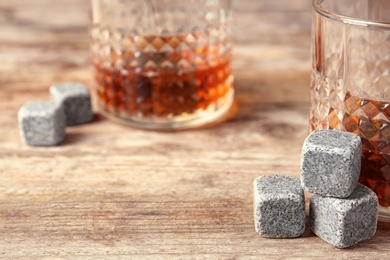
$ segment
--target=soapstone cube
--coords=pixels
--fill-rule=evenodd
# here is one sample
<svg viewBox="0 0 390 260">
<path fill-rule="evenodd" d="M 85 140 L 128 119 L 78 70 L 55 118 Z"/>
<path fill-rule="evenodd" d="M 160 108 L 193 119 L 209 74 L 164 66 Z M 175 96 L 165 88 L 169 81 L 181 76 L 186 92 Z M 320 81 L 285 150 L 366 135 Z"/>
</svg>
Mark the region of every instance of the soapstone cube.
<svg viewBox="0 0 390 260">
<path fill-rule="evenodd" d="M 352 193 L 356 186 L 360 175 L 361 165 L 361 152 L 362 146 L 360 137 L 352 133 L 333 130 L 316 130 L 307 137 L 303 145 L 301 156 L 301 182 L 303 187 L 308 191 L 319 195 L 343 198 L 347 197 Z"/>
<path fill-rule="evenodd" d="M 65 117 L 63 108 L 57 103 L 53 101 L 32 101 L 23 106 L 19 111 L 18 116 L 20 133 L 24 142 L 31 146 L 53 146 L 58 144 L 63 141 L 65 134 Z"/>
<path fill-rule="evenodd" d="M 66 120 L 66 123 L 68 126 L 81 124 L 89 122 L 93 119 L 93 115 L 90 94 L 87 87 L 84 84 L 76 82 L 70 82 L 68 83 L 62 83 L 56 84 L 50 87 L 50 92 L 55 101 L 59 102 L 64 108 Z"/>
<path fill-rule="evenodd" d="M 344 248 L 349 247 L 358 243 L 369 239 L 375 234 L 377 225 L 378 205 L 378 199 L 375 193 L 365 186 L 358 184 L 352 194 L 346 198 L 339 198 L 327 197 L 315 194 L 311 197 L 310 204 L 310 222 L 312 231 L 318 236 L 335 247 L 340 248 Z"/>
<path fill-rule="evenodd" d="M 267 175 L 256 178 L 253 183 L 254 195 L 254 219 L 256 231 L 262 236 L 272 238 L 277 238 L 298 237 L 304 232 L 306 224 L 305 207 L 304 193 L 298 178 L 290 176 L 280 175 Z"/>
</svg>

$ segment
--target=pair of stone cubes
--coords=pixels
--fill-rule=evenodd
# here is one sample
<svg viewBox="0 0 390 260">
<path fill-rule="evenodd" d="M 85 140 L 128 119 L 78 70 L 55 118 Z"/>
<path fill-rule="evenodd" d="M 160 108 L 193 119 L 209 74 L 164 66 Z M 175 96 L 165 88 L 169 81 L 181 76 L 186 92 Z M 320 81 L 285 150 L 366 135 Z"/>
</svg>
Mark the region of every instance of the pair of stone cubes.
<svg viewBox="0 0 390 260">
<path fill-rule="evenodd" d="M 301 181 L 304 188 L 313 194 L 310 201 L 310 222 L 312 231 L 324 240 L 336 247 L 341 248 L 345 248 L 369 239 L 375 234 L 377 225 L 378 205 L 378 199 L 375 193 L 368 188 L 358 183 L 361 169 L 361 160 L 362 146 L 360 137 L 352 133 L 330 130 L 317 130 L 308 136 L 303 146 L 301 161 Z"/>
<path fill-rule="evenodd" d="M 86 123 L 92 120 L 93 115 L 90 96 L 89 92 L 86 86 L 81 83 L 63 83 L 54 85 L 49 89 L 54 100 L 48 101 L 33 101 L 26 104 L 20 109 L 18 115 L 20 132 L 23 139 L 28 145 L 35 146 L 52 146 L 57 145 L 62 142 L 65 136 L 65 127 L 79 124 Z"/>
<path fill-rule="evenodd" d="M 361 140 L 356 134 L 330 130 L 318 130 L 310 134 L 303 145 L 301 160 L 301 181 L 295 177 L 279 175 L 271 175 L 258 178 L 254 181 L 254 207 L 255 227 L 257 232 L 266 237 L 297 237 L 304 232 L 306 222 L 303 191 L 302 187 L 313 193 L 310 203 L 310 217 L 311 227 L 314 233 L 331 244 L 339 248 L 348 247 L 372 237 L 376 231 L 378 204 L 378 199 L 374 192 L 362 185 L 357 184 L 360 173 L 361 155 Z"/>
</svg>

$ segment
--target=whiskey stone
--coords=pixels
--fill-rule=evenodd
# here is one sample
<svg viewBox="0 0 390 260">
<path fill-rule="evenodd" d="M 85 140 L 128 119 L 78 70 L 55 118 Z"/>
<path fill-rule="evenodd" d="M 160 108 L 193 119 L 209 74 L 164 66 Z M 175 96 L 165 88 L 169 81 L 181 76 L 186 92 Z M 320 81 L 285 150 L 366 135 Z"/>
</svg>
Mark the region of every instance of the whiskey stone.
<svg viewBox="0 0 390 260">
<path fill-rule="evenodd" d="M 56 84 L 50 87 L 50 92 L 53 98 L 63 106 L 65 111 L 66 123 L 69 126 L 81 124 L 86 123 L 91 121 L 93 117 L 90 94 L 87 87 L 84 84 L 76 82 L 72 82 L 68 83 L 64 83 Z"/>
<path fill-rule="evenodd" d="M 53 146 L 62 142 L 65 135 L 65 117 L 63 108 L 60 105 L 53 101 L 34 101 L 28 103 L 21 108 L 18 113 L 19 127 L 22 138 L 29 146 Z"/>
<path fill-rule="evenodd" d="M 349 247 L 358 243 L 369 239 L 375 234 L 377 225 L 378 205 L 378 199 L 375 193 L 365 186 L 358 184 L 356 188 L 350 196 L 346 198 L 340 198 L 326 197 L 318 195 L 312 195 L 310 202 L 310 221 L 312 231 L 318 236 L 327 242 L 338 248 L 344 248 Z"/>
<path fill-rule="evenodd" d="M 265 237 L 274 238 L 298 237 L 304 232 L 306 223 L 305 209 L 304 194 L 299 179 L 294 177 L 281 175 L 267 175 L 255 179 L 253 183 L 254 195 L 254 219 L 256 232 Z"/>
<path fill-rule="evenodd" d="M 361 165 L 361 152 L 362 146 L 360 137 L 352 133 L 333 130 L 318 130 L 311 133 L 306 139 L 303 145 L 301 157 L 301 182 L 303 187 L 309 192 L 321 195 L 342 198 L 348 197 L 352 193 L 356 186 L 360 175 Z"/>
</svg>

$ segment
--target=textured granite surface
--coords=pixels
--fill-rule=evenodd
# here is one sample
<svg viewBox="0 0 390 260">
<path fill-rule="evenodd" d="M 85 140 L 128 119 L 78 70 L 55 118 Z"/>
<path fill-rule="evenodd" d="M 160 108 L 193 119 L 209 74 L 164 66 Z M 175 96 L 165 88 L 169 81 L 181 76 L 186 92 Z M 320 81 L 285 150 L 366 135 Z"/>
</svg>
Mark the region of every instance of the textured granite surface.
<svg viewBox="0 0 390 260">
<path fill-rule="evenodd" d="M 300 235 L 304 232 L 306 223 L 305 212 L 304 194 L 298 178 L 290 176 L 280 175 L 267 175 L 255 179 L 253 184 L 254 194 L 254 213 L 255 229 L 261 236 L 273 238 L 292 237 L 296 237 Z"/>
<path fill-rule="evenodd" d="M 378 199 L 375 193 L 365 186 L 359 184 L 348 198 L 340 198 L 326 197 L 318 195 L 312 195 L 310 202 L 310 222 L 312 231 L 318 236 L 327 242 L 338 248 L 344 248 L 349 247 L 358 243 L 369 239 L 375 234 L 377 226 L 378 203 Z"/>
<path fill-rule="evenodd" d="M 66 119 L 66 123 L 68 126 L 81 124 L 86 123 L 91 121 L 93 117 L 90 94 L 87 87 L 84 84 L 76 82 L 69 82 L 67 83 L 62 83 L 56 84 L 50 87 L 50 92 L 53 98 L 63 106 L 64 108 Z"/>
<path fill-rule="evenodd" d="M 53 146 L 62 142 L 65 135 L 65 117 L 63 107 L 53 101 L 33 101 L 24 105 L 19 111 L 18 116 L 20 133 L 26 144 L 33 146 Z"/>
<path fill-rule="evenodd" d="M 352 133 L 344 132 L 333 130 L 318 130 L 311 133 L 304 142 L 301 154 L 301 178 L 302 186 L 311 193 L 322 195 L 342 198 L 347 197 L 353 192 L 358 182 L 361 166 L 361 138 Z"/>
</svg>

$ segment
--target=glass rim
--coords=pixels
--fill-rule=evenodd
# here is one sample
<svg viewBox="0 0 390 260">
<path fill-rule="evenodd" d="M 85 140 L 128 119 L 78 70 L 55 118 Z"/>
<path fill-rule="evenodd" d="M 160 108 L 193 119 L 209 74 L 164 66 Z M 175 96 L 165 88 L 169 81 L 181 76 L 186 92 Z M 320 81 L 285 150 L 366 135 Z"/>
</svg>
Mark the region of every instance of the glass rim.
<svg viewBox="0 0 390 260">
<path fill-rule="evenodd" d="M 325 8 L 321 5 L 321 3 L 327 0 L 313 0 L 312 3 L 314 8 L 317 13 L 324 17 L 343 23 L 362 27 L 373 28 L 387 29 L 390 30 L 390 22 L 382 22 L 363 19 L 360 19 L 355 17 L 347 16 L 335 13 Z"/>
</svg>

